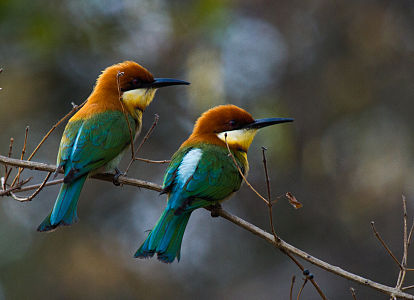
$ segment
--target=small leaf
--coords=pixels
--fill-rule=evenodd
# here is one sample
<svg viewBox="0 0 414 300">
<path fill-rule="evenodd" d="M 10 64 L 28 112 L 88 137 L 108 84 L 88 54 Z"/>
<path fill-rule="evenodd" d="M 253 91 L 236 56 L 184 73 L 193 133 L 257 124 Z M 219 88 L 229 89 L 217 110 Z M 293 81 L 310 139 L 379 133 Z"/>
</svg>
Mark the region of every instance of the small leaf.
<svg viewBox="0 0 414 300">
<path fill-rule="evenodd" d="M 296 209 L 298 209 L 302 207 L 303 206 L 296 198 L 292 193 L 288 192 L 287 191 L 286 196 L 288 199 L 290 204 Z"/>
</svg>

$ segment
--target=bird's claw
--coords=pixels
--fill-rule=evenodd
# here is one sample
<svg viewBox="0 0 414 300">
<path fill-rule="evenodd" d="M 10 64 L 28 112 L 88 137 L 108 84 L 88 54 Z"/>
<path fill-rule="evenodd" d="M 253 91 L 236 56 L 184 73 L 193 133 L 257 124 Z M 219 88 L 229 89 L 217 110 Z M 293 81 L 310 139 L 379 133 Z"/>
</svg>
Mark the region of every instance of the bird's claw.
<svg viewBox="0 0 414 300">
<path fill-rule="evenodd" d="M 126 174 L 122 172 L 118 169 L 116 167 L 115 172 L 113 179 L 113 183 L 115 186 L 119 186 L 122 184 L 119 181 L 119 177 L 121 176 L 125 176 Z"/>
<path fill-rule="evenodd" d="M 209 206 L 209 208 L 211 213 L 211 217 L 215 218 L 220 216 L 219 212 L 221 212 L 219 211 L 223 209 L 222 208 L 221 204 L 216 204 Z"/>
</svg>

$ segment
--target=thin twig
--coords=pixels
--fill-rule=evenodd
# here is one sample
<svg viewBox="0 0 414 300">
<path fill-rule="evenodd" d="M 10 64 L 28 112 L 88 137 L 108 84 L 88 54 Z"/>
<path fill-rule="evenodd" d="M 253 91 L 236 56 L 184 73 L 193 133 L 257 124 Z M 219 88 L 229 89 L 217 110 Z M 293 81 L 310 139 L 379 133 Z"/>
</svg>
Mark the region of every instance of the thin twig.
<svg viewBox="0 0 414 300">
<path fill-rule="evenodd" d="M 75 106 L 73 106 L 72 110 L 69 112 L 62 118 L 56 123 L 51 128 L 42 139 L 33 151 L 27 160 L 30 161 L 34 156 L 46 140 L 55 129 L 70 116 L 75 112 L 79 110 L 80 108 L 84 106 L 87 101 L 86 99 L 82 104 Z M 13 186 L 17 177 L 17 175 L 13 181 L 12 186 Z"/>
<path fill-rule="evenodd" d="M 287 243 L 283 239 L 275 240 L 273 235 L 242 219 L 222 209 L 216 211 L 219 216 L 231 222 L 241 228 L 263 239 L 267 242 L 271 244 L 276 248 L 281 249 L 301 258 L 318 267 L 332 273 L 365 286 L 372 288 L 388 295 L 392 295 L 404 299 L 410 299 L 414 300 L 414 296 L 398 290 L 393 287 L 387 286 L 363 277 L 349 272 L 337 266 L 332 265 L 321 260 Z M 35 162 L 23 161 L 0 155 L 0 163 L 10 165 L 8 166 L 22 167 L 42 171 L 53 172 L 56 170 L 56 166 Z M 136 186 L 160 192 L 163 188 L 157 184 L 123 176 L 119 176 L 119 181 L 125 185 Z M 113 182 L 113 174 L 100 173 L 91 177 L 104 181 Z"/>
<path fill-rule="evenodd" d="M 296 277 L 293 275 L 292 277 L 290 291 L 290 300 L 293 300 L 293 289 Z"/>
<path fill-rule="evenodd" d="M 15 185 L 15 186 L 6 190 L 0 192 L 0 197 L 3 196 L 8 195 L 10 191 L 11 192 L 18 193 L 27 191 L 34 190 L 38 188 L 42 185 L 42 183 L 38 183 L 40 184 L 36 184 L 27 186 L 19 186 Z M 63 178 L 57 180 L 49 181 L 44 185 L 47 186 L 55 185 L 63 183 Z"/>
<path fill-rule="evenodd" d="M 149 129 L 143 139 L 139 146 L 137 147 L 136 152 L 137 154 L 141 148 L 145 143 L 151 135 L 157 124 L 159 120 L 159 115 L 157 114 L 154 115 L 154 120 L 151 127 Z"/>
<path fill-rule="evenodd" d="M 10 194 L 12 197 L 14 199 L 21 202 L 26 202 L 30 201 L 39 194 L 42 189 L 43 189 L 47 182 L 47 181 L 53 172 L 49 172 L 42 183 L 39 187 L 33 194 L 28 197 L 20 197 L 16 196 L 13 192 L 10 192 Z"/>
<path fill-rule="evenodd" d="M 9 147 L 8 157 L 11 157 L 12 153 L 14 139 L 12 138 L 10 138 L 10 142 Z M 5 176 L 6 176 L 8 172 L 8 168 L 7 165 L 4 165 L 5 169 Z M 5 183 L 6 185 L 7 183 L 7 178 Z"/>
<path fill-rule="evenodd" d="M 135 151 L 135 153 L 138 153 L 141 148 L 148 139 L 152 133 L 159 120 L 159 115 L 157 114 L 154 115 L 154 120 L 152 125 L 145 135 L 143 139 Z M 125 174 L 127 174 L 131 166 L 135 160 L 142 160 L 140 159 L 139 159 L 134 156 L 130 161 L 124 173 Z M 132 146 L 133 148 L 133 145 Z"/>
<path fill-rule="evenodd" d="M 309 279 L 305 278 L 303 284 L 300 289 L 297 296 L 297 300 L 301 299 L 300 298 L 300 296 L 308 280 Z"/>
<path fill-rule="evenodd" d="M 124 115 L 125 119 L 127 123 L 130 136 L 131 155 L 131 159 L 134 159 L 135 155 L 134 150 L 134 138 L 131 126 L 128 118 L 127 113 L 125 109 L 124 104 L 122 100 L 121 93 L 119 78 L 124 75 L 124 72 L 122 72 L 118 71 L 116 78 L 117 80 L 118 98 L 121 105 L 122 111 Z"/>
<path fill-rule="evenodd" d="M 279 248 L 279 250 L 289 257 L 299 268 L 303 273 L 305 270 L 305 269 L 301 263 L 290 253 L 287 251 L 283 249 Z M 328 300 L 327 299 L 326 297 L 313 277 L 309 277 L 306 279 L 310 280 L 313 285 L 322 299 L 324 300 Z M 280 239 L 278 236 L 275 240 Z"/>
<path fill-rule="evenodd" d="M 407 208 L 406 199 L 404 195 L 402 195 L 403 211 L 403 256 L 401 262 L 401 264 L 402 268 L 400 269 L 396 285 L 396 288 L 401 289 L 402 286 L 405 279 L 407 262 L 408 254 L 408 243 L 407 222 Z"/>
<path fill-rule="evenodd" d="M 258 196 L 268 205 L 268 200 L 263 197 L 248 181 L 241 170 L 232 152 L 231 151 L 227 141 L 227 132 L 225 135 L 225 141 L 229 154 L 229 155 L 232 159 L 240 174 L 245 182 L 254 193 Z"/>
<path fill-rule="evenodd" d="M 27 142 L 28 133 L 29 129 L 29 126 L 26 126 L 25 130 L 25 134 L 24 143 L 21 153 L 21 158 L 19 159 L 23 160 L 25 152 L 26 152 Z M 17 176 L 17 182 L 21 181 L 20 180 L 20 175 L 23 169 L 19 168 Z M 12 187 L 15 183 L 15 180 L 13 180 Z"/>
<path fill-rule="evenodd" d="M 357 300 L 355 289 L 352 287 L 350 287 L 350 289 L 352 296 L 354 300 Z"/>
<path fill-rule="evenodd" d="M 145 162 L 147 163 L 162 164 L 170 163 L 172 161 L 170 160 L 153 160 L 147 159 L 136 157 L 135 160 Z"/>
<path fill-rule="evenodd" d="M 269 214 L 270 225 L 273 236 L 274 234 L 275 239 L 278 239 L 277 235 L 275 231 L 273 219 L 272 205 L 271 194 L 270 182 L 268 174 L 266 158 L 265 151 L 268 150 L 264 147 L 262 147 L 262 155 L 264 168 L 265 176 L 266 183 L 268 196 L 267 203 Z"/>
<path fill-rule="evenodd" d="M 388 253 L 393 259 L 399 267 L 401 269 L 403 269 L 403 267 L 398 260 L 394 255 L 392 252 L 383 240 L 376 229 L 374 223 L 374 221 L 371 221 L 371 225 L 375 235 L 380 242 Z"/>
<path fill-rule="evenodd" d="M 405 290 L 406 290 L 414 288 L 414 285 L 409 285 L 411 286 L 402 287 L 403 292 Z"/>
<path fill-rule="evenodd" d="M 414 219 L 413 219 L 411 228 L 410 229 L 407 242 L 408 242 L 407 248 L 410 246 L 413 232 L 414 228 Z"/>
<path fill-rule="evenodd" d="M 27 184 L 33 177 L 30 177 L 17 183 L 12 187 L 6 190 L 4 190 L 0 192 L 0 196 L 8 196 L 10 195 L 12 191 L 20 189 L 23 185 Z M 2 184 L 3 187 L 4 185 L 4 177 L 1 178 Z"/>
<path fill-rule="evenodd" d="M 4 180 L 2 183 L 2 189 L 5 190 L 7 186 L 7 181 L 9 177 L 12 170 L 12 168 L 11 166 L 9 170 L 7 166 L 8 165 L 4 165 L 5 169 L 5 173 Z M 8 156 L 10 158 L 12 154 L 14 139 L 15 138 L 11 137 L 10 140 Z"/>
<path fill-rule="evenodd" d="M 50 165 L 42 163 L 22 160 L 11 158 L 4 156 L 0 155 L 0 163 L 4 164 L 8 164 L 9 166 L 22 167 L 28 169 L 41 171 L 52 172 L 56 171 L 56 165 Z M 148 189 L 160 192 L 162 191 L 162 187 L 154 183 L 124 176 L 120 175 L 118 181 L 122 184 L 134 186 Z M 91 176 L 91 178 L 112 182 L 113 182 L 113 174 L 107 173 L 98 173 Z M 60 173 L 63 173 L 63 170 L 59 170 Z"/>
</svg>

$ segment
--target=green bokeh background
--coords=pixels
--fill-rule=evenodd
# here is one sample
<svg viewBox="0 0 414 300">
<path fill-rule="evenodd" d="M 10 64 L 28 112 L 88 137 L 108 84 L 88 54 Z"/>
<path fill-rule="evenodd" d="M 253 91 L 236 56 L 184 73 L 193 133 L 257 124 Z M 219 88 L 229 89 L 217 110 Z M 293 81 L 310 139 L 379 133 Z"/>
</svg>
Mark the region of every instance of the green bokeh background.
<svg viewBox="0 0 414 300">
<path fill-rule="evenodd" d="M 328 262 L 385 284 L 395 285 L 399 269 L 371 233 L 371 219 L 398 258 L 402 256 L 402 192 L 407 196 L 410 217 L 414 216 L 414 159 L 412 134 L 414 127 L 414 1 L 336 1 L 320 0 L 298 1 L 237 1 L 233 0 L 171 1 L 164 0 L 120 1 L 54 1 L 0 0 L 0 65 L 4 70 L 0 77 L 0 153 L 7 154 L 10 136 L 15 138 L 14 157 L 18 157 L 23 143 L 25 126 L 30 126 L 28 148 L 30 153 L 48 129 L 71 109 L 71 101 L 80 104 L 88 96 L 100 71 L 111 64 L 125 60 L 136 60 L 157 76 L 184 79 L 193 83 L 188 87 L 175 87 L 159 91 L 144 117 L 144 131 L 150 127 L 156 112 L 161 118 L 154 133 L 139 155 L 151 159 L 168 159 L 191 132 L 193 122 L 203 111 L 217 104 L 232 103 L 243 107 L 257 117 L 295 117 L 294 123 L 262 129 L 249 150 L 250 182 L 265 194 L 261 147 L 266 145 L 274 197 L 290 191 L 304 204 L 303 209 L 295 210 L 283 198 L 273 207 L 277 232 L 288 242 Z M 199 210 L 193 214 L 184 237 L 181 262 L 165 266 L 156 260 L 138 260 L 131 257 L 161 214 L 166 197 L 146 190 L 89 180 L 82 192 L 78 210 L 80 223 L 45 235 L 34 231 L 53 205 L 59 187 L 48 187 L 31 203 L 19 203 L 9 198 L 0 198 L 0 299 L 288 299 L 292 275 L 297 276 L 295 291 L 302 284 L 300 271 L 288 258 L 260 239 L 221 219 L 212 219 L 207 211 Z M 306 264 L 329 299 L 352 299 L 349 288 L 356 287 L 358 299 L 378 299 L 381 294 Z M 269 229 L 267 207 L 245 186 L 223 207 L 262 228 Z M 161 183 L 165 165 L 153 165 L 137 162 L 132 167 L 129 176 Z M 57 129 L 35 157 L 36 161 L 54 164 L 63 126 Z M 313 288 L 308 284 L 301 299 L 320 299 Z M 41 182 L 44 173 L 25 171 L 23 177 L 34 176 L 32 182 Z M 409 274 L 407 284 L 413 284 L 414 278 Z M 126 167 L 127 157 L 120 166 Z"/>
</svg>

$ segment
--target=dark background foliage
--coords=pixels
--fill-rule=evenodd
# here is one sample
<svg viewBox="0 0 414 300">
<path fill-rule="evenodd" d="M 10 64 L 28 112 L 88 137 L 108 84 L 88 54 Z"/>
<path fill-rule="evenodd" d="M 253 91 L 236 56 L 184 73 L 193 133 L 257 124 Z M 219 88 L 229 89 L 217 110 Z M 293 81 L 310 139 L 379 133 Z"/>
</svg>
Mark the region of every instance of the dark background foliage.
<svg viewBox="0 0 414 300">
<path fill-rule="evenodd" d="M 401 193 L 407 194 L 410 216 L 414 207 L 413 101 L 414 91 L 414 1 L 336 1 L 320 0 L 298 1 L 251 1 L 211 0 L 189 1 L 144 0 L 108 1 L 50 1 L 0 0 L 0 66 L 4 68 L 0 79 L 0 153 L 7 154 L 9 137 L 15 137 L 15 158 L 23 142 L 25 125 L 30 125 L 28 152 L 33 149 L 46 131 L 71 108 L 71 101 L 80 104 L 88 96 L 99 73 L 107 66 L 127 59 L 140 62 L 157 76 L 185 79 L 193 84 L 189 87 L 177 87 L 159 91 L 144 117 L 144 130 L 150 127 L 155 113 L 160 114 L 160 121 L 151 139 L 142 149 L 140 156 L 153 159 L 168 159 L 191 132 L 192 125 L 201 112 L 217 104 L 232 103 L 243 107 L 257 117 L 294 117 L 296 122 L 261 130 L 248 153 L 251 166 L 249 179 L 260 191 L 266 192 L 259 148 L 266 145 L 274 197 L 290 190 L 305 206 L 297 212 L 283 199 L 274 207 L 277 232 L 288 242 L 326 261 L 385 284 L 394 285 L 398 268 L 373 236 L 369 222 L 375 219 L 378 229 L 399 258 L 402 254 Z M 221 219 L 212 219 L 206 210 L 194 212 L 184 237 L 181 262 L 166 266 L 155 260 L 138 260 L 131 257 L 165 206 L 165 197 L 154 192 L 89 180 L 82 193 L 79 208 L 80 223 L 49 234 L 36 233 L 35 229 L 50 209 L 59 187 L 46 188 L 32 203 L 18 203 L 8 198 L 0 198 L 0 299 L 167 299 L 288 299 L 291 275 L 302 276 L 289 259 L 258 238 Z M 269 229 L 267 207 L 246 186 L 223 207 L 263 228 Z M 377 298 L 377 293 L 308 265 L 329 299 L 352 299 L 348 287 L 355 286 L 359 299 Z M 137 161 L 130 172 L 130 176 L 161 183 L 165 165 L 148 165 Z M 63 127 L 59 127 L 34 159 L 54 164 Z M 319 299 L 311 285 L 305 288 L 303 299 Z M 33 173 L 34 180 L 40 181 L 45 174 Z"/>
</svg>

